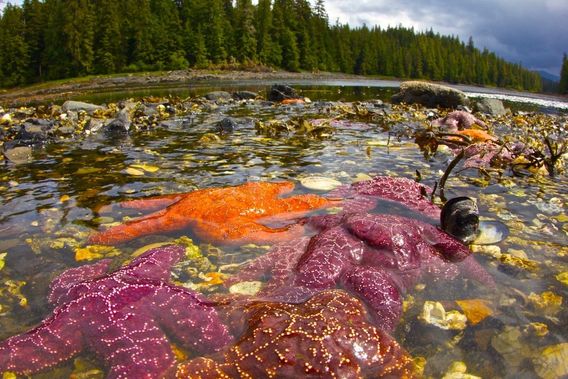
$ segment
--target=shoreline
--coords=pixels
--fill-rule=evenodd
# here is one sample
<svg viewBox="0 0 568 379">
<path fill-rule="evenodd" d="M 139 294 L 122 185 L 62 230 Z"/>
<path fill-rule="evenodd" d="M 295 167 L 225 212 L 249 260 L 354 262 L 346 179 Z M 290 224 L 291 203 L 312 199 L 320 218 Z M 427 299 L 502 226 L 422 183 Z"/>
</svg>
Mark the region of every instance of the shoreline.
<svg viewBox="0 0 568 379">
<path fill-rule="evenodd" d="M 99 92 L 129 90 L 148 88 L 161 88 L 189 86 L 197 86 L 207 84 L 227 84 L 249 81 L 253 82 L 272 81 L 330 81 L 339 80 L 363 82 L 381 81 L 390 82 L 397 87 L 398 83 L 411 79 L 405 79 L 365 76 L 351 74 L 324 72 L 304 72 L 268 71 L 224 70 L 198 70 L 191 69 L 175 71 L 110 75 L 75 78 L 35 84 L 24 87 L 0 91 L 0 105 L 7 107 L 15 107 L 33 103 L 70 100 L 76 97 Z M 424 80 L 445 85 L 470 92 L 506 94 L 568 102 L 568 96 L 520 91 L 503 88 L 486 87 L 462 84 L 454 84 Z"/>
</svg>

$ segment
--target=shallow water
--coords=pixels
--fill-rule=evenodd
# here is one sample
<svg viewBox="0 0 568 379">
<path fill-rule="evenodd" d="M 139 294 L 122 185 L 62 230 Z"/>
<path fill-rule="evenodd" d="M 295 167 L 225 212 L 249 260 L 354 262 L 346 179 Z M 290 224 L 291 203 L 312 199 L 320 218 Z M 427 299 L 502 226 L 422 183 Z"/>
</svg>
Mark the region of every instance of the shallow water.
<svg viewBox="0 0 568 379">
<path fill-rule="evenodd" d="M 424 184 L 432 185 L 440 178 L 449 161 L 447 156 L 437 155 L 427 160 L 411 139 L 393 137 L 379 125 L 370 123 L 367 128 L 341 127 L 323 136 L 287 135 L 269 136 L 256 131 L 253 121 L 302 115 L 320 115 L 325 113 L 325 102 L 299 106 L 268 106 L 253 102 L 215 107 L 208 111 L 173 120 L 169 128 L 136 133 L 123 140 L 110 140 L 97 136 L 51 144 L 35 151 L 32 164 L 0 166 L 0 253 L 6 253 L 0 275 L 0 339 L 25 331 L 49 315 L 51 309 L 46 300 L 48 283 L 62 270 L 89 262 L 76 261 L 75 249 L 85 247 L 88 233 L 109 223 L 140 215 L 138 211 L 114 209 L 103 213 L 101 207 L 121 201 L 163 194 L 185 192 L 203 188 L 237 185 L 247 181 L 289 180 L 297 184 L 295 193 L 315 192 L 302 187 L 299 182 L 305 176 L 318 174 L 349 184 L 358 174 L 399 176 L 413 178 L 419 173 Z M 494 176 L 488 184 L 474 172 L 467 171 L 451 177 L 446 186 L 446 197 L 469 196 L 477 198 L 482 218 L 504 222 L 510 230 L 509 236 L 495 246 L 476 253 L 476 258 L 498 283 L 495 291 L 460 278 L 452 283 L 426 283 L 410 293 L 406 300 L 406 311 L 393 336 L 419 361 L 425 361 L 425 376 L 441 377 L 455 360 L 465 362 L 469 373 L 484 377 L 502 378 L 535 377 L 545 372 L 536 357 L 547 356 L 546 347 L 567 343 L 568 315 L 565 305 L 568 287 L 556 277 L 568 271 L 568 222 L 566 208 L 568 189 L 566 178 Z M 492 314 L 477 325 L 469 325 L 463 330 L 447 331 L 419 320 L 425 301 L 439 301 L 448 309 L 461 311 L 455 300 L 486 299 Z M 389 97 L 393 88 L 359 87 L 352 83 L 344 87 L 302 87 L 306 96 L 328 100 Z M 186 235 L 195 238 L 189 229 L 164 236 L 150 236 L 121 245 L 114 264 L 125 262 L 136 249 L 154 242 L 167 241 Z M 211 260 L 217 267 L 242 262 L 266 251 L 261 248 L 222 248 Z M 216 142 L 206 143 L 199 140 L 204 134 L 213 131 L 216 123 L 228 114 L 239 121 L 239 128 Z M 67 377 L 72 372 L 86 372 L 88 368 L 103 369 L 101 363 L 86 354 L 81 356 L 88 364 L 71 362 L 51 373 L 40 375 Z M 546 303 L 537 297 L 548 291 L 563 300 L 562 304 Z M 90 96 L 91 100 L 110 102 L 125 97 L 121 94 Z M 130 175 L 126 169 L 134 165 L 157 168 L 142 171 L 141 175 Z M 200 283 L 200 279 L 181 273 L 180 281 Z M 221 286 L 202 286 L 205 292 L 224 292 Z M 549 366 L 561 373 L 566 361 Z M 167 89 L 144 94 L 163 95 Z M 186 96 L 196 94 L 173 91 L 175 95 Z M 535 263 L 529 270 L 525 262 Z M 511 255 L 525 260 L 510 260 Z M 228 265 L 227 274 L 236 268 Z"/>
</svg>

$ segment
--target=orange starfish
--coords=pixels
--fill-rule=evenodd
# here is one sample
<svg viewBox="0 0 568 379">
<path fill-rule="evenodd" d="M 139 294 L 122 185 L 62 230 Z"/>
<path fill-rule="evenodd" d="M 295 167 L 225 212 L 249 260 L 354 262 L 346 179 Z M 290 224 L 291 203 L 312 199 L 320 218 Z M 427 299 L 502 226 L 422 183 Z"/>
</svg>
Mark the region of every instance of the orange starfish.
<svg viewBox="0 0 568 379">
<path fill-rule="evenodd" d="M 474 142 L 476 142 L 497 141 L 497 138 L 482 130 L 476 129 L 465 129 L 461 130 L 455 132 L 458 134 L 463 135 L 470 137 Z"/>
<path fill-rule="evenodd" d="M 291 224 L 275 229 L 259 223 L 268 219 L 287 220 L 303 215 L 309 211 L 331 205 L 332 201 L 316 195 L 306 194 L 282 198 L 278 196 L 290 192 L 295 188 L 293 182 L 252 182 L 233 187 L 203 189 L 183 194 L 177 194 L 126 202 L 119 204 L 123 207 L 147 210 L 161 210 L 94 234 L 89 239 L 89 243 L 112 245 L 128 241 L 144 235 L 181 230 L 190 226 L 199 238 L 216 243 L 229 244 L 248 242 L 259 243 L 287 240 L 302 233 L 303 227 L 297 224 Z"/>
</svg>

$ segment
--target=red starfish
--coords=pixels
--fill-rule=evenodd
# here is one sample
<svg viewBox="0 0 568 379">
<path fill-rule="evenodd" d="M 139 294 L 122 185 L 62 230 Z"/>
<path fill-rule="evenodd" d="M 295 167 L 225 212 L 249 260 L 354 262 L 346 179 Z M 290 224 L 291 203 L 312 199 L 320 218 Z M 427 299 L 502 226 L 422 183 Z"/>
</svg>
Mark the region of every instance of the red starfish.
<svg viewBox="0 0 568 379">
<path fill-rule="evenodd" d="M 362 302 L 341 290 L 331 290 L 318 293 L 304 303 L 298 304 L 255 302 L 246 306 L 245 311 L 248 327 L 240 340 L 222 355 L 197 358 L 178 366 L 176 378 L 269 378 L 331 377 L 354 378 L 363 377 L 384 378 L 406 378 L 413 377 L 413 365 L 410 357 L 398 343 L 387 334 L 370 323 Z"/>
<path fill-rule="evenodd" d="M 199 294 L 169 282 L 170 268 L 184 257 L 185 251 L 181 246 L 169 245 L 150 250 L 136 259 L 131 264 L 107 275 L 110 260 L 104 260 L 92 265 L 69 269 L 53 281 L 49 298 L 50 303 L 56 306 L 52 314 L 37 327 L 29 331 L 0 342 L 0 372 L 11 371 L 26 375 L 50 368 L 86 350 L 95 354 L 109 367 L 108 378 L 159 378 L 176 362 L 166 333 L 177 339 L 186 347 L 199 353 L 210 353 L 218 350 L 233 340 L 219 317 L 212 303 Z"/>
<path fill-rule="evenodd" d="M 290 192 L 294 189 L 294 184 L 290 182 L 269 183 L 265 182 L 252 182 L 233 187 L 203 189 L 183 194 L 179 194 L 120 203 L 124 207 L 151 210 L 166 208 L 95 234 L 90 237 L 89 242 L 108 245 L 122 243 L 144 235 L 179 230 L 191 226 L 198 237 L 215 243 L 268 242 L 287 240 L 302 233 L 303 226 L 293 224 L 278 228 L 272 228 L 260 223 L 262 219 L 290 219 L 304 214 L 311 210 L 330 205 L 332 201 L 316 195 L 307 194 L 281 198 L 280 195 Z"/>
</svg>

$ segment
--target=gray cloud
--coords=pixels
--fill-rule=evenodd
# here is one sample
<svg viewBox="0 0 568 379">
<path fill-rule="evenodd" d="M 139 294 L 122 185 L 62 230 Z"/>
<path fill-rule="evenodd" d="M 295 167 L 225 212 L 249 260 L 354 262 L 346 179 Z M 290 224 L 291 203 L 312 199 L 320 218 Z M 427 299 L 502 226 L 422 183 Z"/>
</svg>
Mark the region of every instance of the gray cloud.
<svg viewBox="0 0 568 379">
<path fill-rule="evenodd" d="M 465 41 L 471 36 L 476 46 L 481 49 L 485 47 L 511 62 L 522 63 L 526 68 L 546 70 L 554 74 L 559 75 L 563 52 L 568 52 L 568 0 L 395 0 L 360 0 L 356 1 L 336 0 L 327 0 L 326 4 L 331 22 L 348 23 L 352 26 L 359 26 L 364 23 L 369 26 L 376 25 L 383 27 L 401 25 L 420 31 L 432 29 L 441 34 L 458 36 Z"/>
</svg>

